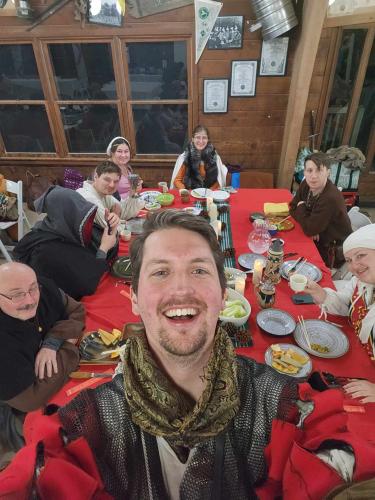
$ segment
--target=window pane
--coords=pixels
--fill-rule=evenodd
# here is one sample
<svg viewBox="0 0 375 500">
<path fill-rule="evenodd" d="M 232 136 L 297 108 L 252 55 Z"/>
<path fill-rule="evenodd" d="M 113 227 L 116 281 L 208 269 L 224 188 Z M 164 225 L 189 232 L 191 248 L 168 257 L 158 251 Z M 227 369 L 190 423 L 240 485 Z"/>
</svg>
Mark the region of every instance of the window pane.
<svg viewBox="0 0 375 500">
<path fill-rule="evenodd" d="M 9 99 L 33 99 L 37 100 L 44 99 L 43 93 L 39 77 L 32 45 L 2 45 L 0 48 L 0 99 L 4 100 Z"/>
<path fill-rule="evenodd" d="M 135 100 L 140 99 L 184 99 L 188 98 L 187 89 L 186 46 L 184 41 L 174 42 L 127 43 L 129 74 L 131 89 L 131 98 Z"/>
<path fill-rule="evenodd" d="M 133 105 L 133 115 L 136 133 L 136 146 L 138 154 L 178 154 L 182 152 L 185 143 L 188 137 L 188 109 L 187 105 Z"/>
<path fill-rule="evenodd" d="M 321 148 L 324 151 L 331 148 L 340 146 L 345 126 L 347 114 L 359 66 L 367 30 L 363 29 L 346 29 L 343 33 L 331 95 L 322 139 Z"/>
<path fill-rule="evenodd" d="M 369 139 L 372 129 L 375 125 L 375 42 L 373 44 L 363 85 L 360 99 L 349 145 L 354 146 L 360 149 L 365 155 L 366 153 Z"/>
<path fill-rule="evenodd" d="M 46 111 L 44 105 L 2 105 L 0 108 L 0 130 L 5 146 L 6 152 L 55 152 L 54 146 L 50 130 Z"/>
<path fill-rule="evenodd" d="M 110 44 L 76 44 L 50 44 L 49 49 L 54 72 L 54 77 L 58 94 L 60 100 L 73 100 L 92 99 L 101 100 L 116 99 L 116 93 Z"/>
<path fill-rule="evenodd" d="M 60 106 L 61 113 L 69 151 L 73 153 L 104 153 L 108 144 L 113 137 L 121 135 L 120 130 L 117 108 L 115 105 L 72 105 L 68 106 Z"/>
</svg>

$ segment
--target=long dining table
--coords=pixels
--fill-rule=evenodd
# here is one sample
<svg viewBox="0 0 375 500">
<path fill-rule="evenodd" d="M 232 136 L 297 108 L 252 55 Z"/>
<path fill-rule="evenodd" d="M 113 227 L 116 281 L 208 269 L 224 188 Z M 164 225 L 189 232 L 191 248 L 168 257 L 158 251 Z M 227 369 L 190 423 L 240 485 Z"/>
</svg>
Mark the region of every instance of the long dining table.
<svg viewBox="0 0 375 500">
<path fill-rule="evenodd" d="M 94 331 L 100 328 L 111 331 L 114 327 L 121 330 L 125 323 L 140 322 L 140 318 L 132 313 L 130 300 L 127 296 L 130 290 L 129 285 L 107 273 L 102 279 L 95 294 L 82 299 L 86 309 L 86 332 Z M 248 234 L 254 229 L 249 217 L 252 212 L 263 211 L 264 202 L 290 202 L 292 195 L 287 189 L 240 189 L 228 199 L 233 246 L 235 253 L 236 267 L 241 268 L 237 260 L 239 255 L 250 252 L 247 242 Z M 357 338 L 346 317 L 328 315 L 328 319 L 340 325 L 349 341 L 349 350 L 340 358 L 328 359 L 311 355 L 313 371 L 330 372 L 336 376 L 362 378 L 375 382 L 375 364 L 369 357 Z M 260 309 L 256 299 L 252 282 L 252 275 L 248 274 L 246 281 L 245 294 L 251 305 L 251 313 L 248 323 L 253 346 L 237 348 L 237 353 L 253 358 L 260 362 L 264 362 L 265 352 L 270 345 L 278 342 L 296 344 L 292 335 L 280 338 L 264 333 L 257 325 L 256 316 Z M 320 285 L 333 288 L 333 284 L 330 271 L 324 264 L 312 239 L 306 236 L 298 223 L 294 221 L 294 228 L 288 231 L 279 231 L 278 236 L 284 240 L 284 253 L 298 253 L 292 259 L 302 256 L 323 271 Z M 321 310 L 316 304 L 304 305 L 295 305 L 290 298 L 294 293 L 286 280 L 282 279 L 276 287 L 276 299 L 273 307 L 287 311 L 297 322 L 297 317 L 301 315 L 306 319 L 318 319 Z M 360 429 L 375 441 L 375 427 L 372 423 L 375 416 L 375 404 L 360 405 L 358 401 L 348 397 L 347 401 L 353 428 Z M 109 379 L 94 378 L 85 384 L 80 380 L 71 380 L 53 398 L 54 403 L 63 404 L 73 397 L 78 389 L 87 385 L 93 387 Z M 95 372 L 111 371 L 111 367 L 103 365 L 92 365 L 82 364 L 79 370 Z M 190 204 L 182 204 L 177 191 L 171 191 L 175 196 L 174 204 L 164 209 L 193 206 L 196 201 L 192 196 Z M 129 243 L 121 241 L 119 255 L 128 255 Z"/>
</svg>

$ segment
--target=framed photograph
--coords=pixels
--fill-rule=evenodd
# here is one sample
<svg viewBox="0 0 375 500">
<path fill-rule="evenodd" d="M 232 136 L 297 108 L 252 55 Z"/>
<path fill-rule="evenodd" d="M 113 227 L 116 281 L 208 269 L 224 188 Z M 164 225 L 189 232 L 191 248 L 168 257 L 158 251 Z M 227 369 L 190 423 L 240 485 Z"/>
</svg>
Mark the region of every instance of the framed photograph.
<svg viewBox="0 0 375 500">
<path fill-rule="evenodd" d="M 215 23 L 207 43 L 207 49 L 236 49 L 242 48 L 243 36 L 243 32 L 244 16 L 219 16 Z"/>
<path fill-rule="evenodd" d="M 230 97 L 251 97 L 255 96 L 256 84 L 257 66 L 258 60 L 239 60 L 237 61 L 232 61 L 231 83 L 230 92 Z"/>
<path fill-rule="evenodd" d="M 284 76 L 286 73 L 287 58 L 289 38 L 287 36 L 266 41 L 263 40 L 260 67 L 259 76 Z"/>
<path fill-rule="evenodd" d="M 203 113 L 226 113 L 228 106 L 228 90 L 229 84 L 228 79 L 212 79 L 208 80 L 204 80 L 204 106 Z"/>
<path fill-rule="evenodd" d="M 108 25 L 118 27 L 122 25 L 122 21 L 123 17 L 120 10 L 117 0 L 89 0 L 88 22 L 92 23 Z"/>
</svg>

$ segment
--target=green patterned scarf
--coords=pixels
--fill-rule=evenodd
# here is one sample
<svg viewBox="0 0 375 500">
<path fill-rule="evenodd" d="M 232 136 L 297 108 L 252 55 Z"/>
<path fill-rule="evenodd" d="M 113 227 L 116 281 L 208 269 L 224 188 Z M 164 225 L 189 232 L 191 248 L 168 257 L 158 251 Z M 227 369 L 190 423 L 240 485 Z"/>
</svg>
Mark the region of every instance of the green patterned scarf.
<svg viewBox="0 0 375 500">
<path fill-rule="evenodd" d="M 218 328 L 215 337 L 213 350 L 205 371 L 206 386 L 198 402 L 179 390 L 160 369 L 157 365 L 148 347 L 146 336 L 141 334 L 128 338 L 124 354 L 124 378 L 125 394 L 132 413 L 132 419 L 142 430 L 155 436 L 162 436 L 175 446 L 193 447 L 199 442 L 217 435 L 224 430 L 236 414 L 239 408 L 239 400 L 234 349 L 232 344 L 224 329 Z"/>
</svg>

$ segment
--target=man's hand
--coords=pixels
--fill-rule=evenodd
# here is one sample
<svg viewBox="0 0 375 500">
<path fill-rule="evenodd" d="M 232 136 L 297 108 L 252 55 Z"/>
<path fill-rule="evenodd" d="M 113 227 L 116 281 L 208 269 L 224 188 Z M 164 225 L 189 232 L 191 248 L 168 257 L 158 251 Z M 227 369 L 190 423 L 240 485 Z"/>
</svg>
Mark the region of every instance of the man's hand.
<svg viewBox="0 0 375 500">
<path fill-rule="evenodd" d="M 362 403 L 375 403 L 375 384 L 370 382 L 366 380 L 353 380 L 345 385 L 344 388 L 345 392 L 351 395 L 352 398 L 364 398 L 359 401 Z"/>
<path fill-rule="evenodd" d="M 110 249 L 114 247 L 117 241 L 117 225 L 115 225 L 112 229 L 112 231 L 110 235 L 108 233 L 108 228 L 104 228 L 99 249 L 107 253 Z"/>
<path fill-rule="evenodd" d="M 52 377 L 53 373 L 58 374 L 58 369 L 56 355 L 56 351 L 45 347 L 42 347 L 39 351 L 36 357 L 35 364 L 35 374 L 38 378 L 42 380 L 45 376 L 45 370 L 48 377 Z"/>
<path fill-rule="evenodd" d="M 312 296 L 315 303 L 320 304 L 324 302 L 326 297 L 327 293 L 322 287 L 312 280 L 308 279 L 307 283 L 304 290 L 305 293 L 309 293 Z"/>
<path fill-rule="evenodd" d="M 119 203 L 115 203 L 111 208 L 111 214 L 116 214 L 120 219 L 121 211 L 121 204 Z"/>
</svg>

